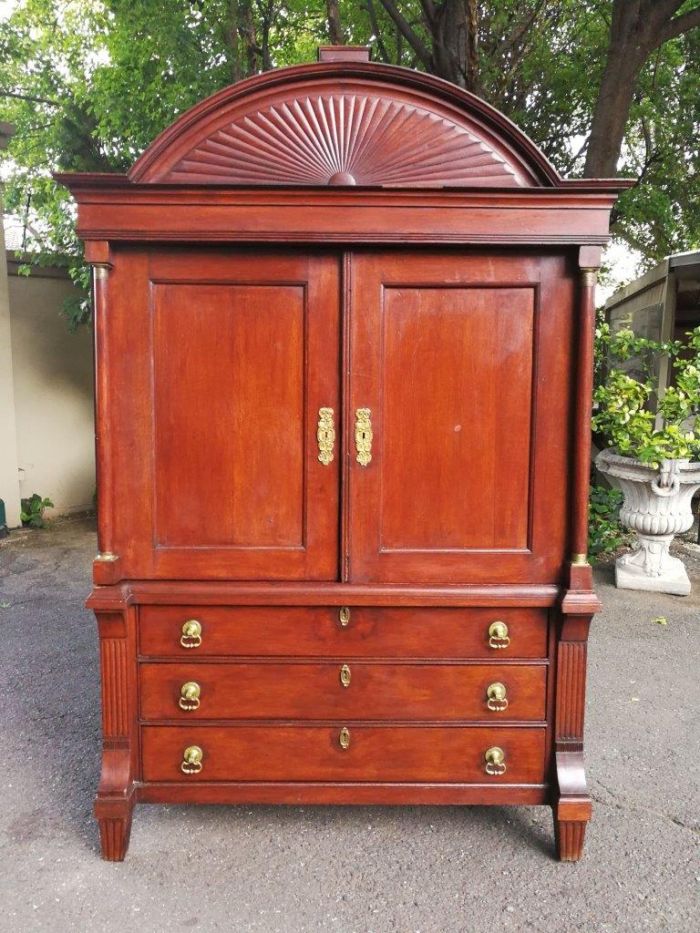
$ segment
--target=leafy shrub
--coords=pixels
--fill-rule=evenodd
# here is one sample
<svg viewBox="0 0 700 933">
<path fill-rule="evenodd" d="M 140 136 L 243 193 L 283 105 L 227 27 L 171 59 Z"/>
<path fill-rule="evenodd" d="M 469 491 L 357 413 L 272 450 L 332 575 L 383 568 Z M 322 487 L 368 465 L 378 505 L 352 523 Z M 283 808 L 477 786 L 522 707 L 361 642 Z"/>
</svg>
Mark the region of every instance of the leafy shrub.
<svg viewBox="0 0 700 933">
<path fill-rule="evenodd" d="M 53 502 L 48 498 L 43 498 L 38 494 L 34 493 L 30 498 L 21 498 L 21 520 L 23 525 L 35 528 L 40 528 L 44 527 L 43 511 L 47 507 L 53 507 Z"/>
<path fill-rule="evenodd" d="M 613 552 L 629 540 L 629 534 L 620 523 L 619 518 L 620 509 L 623 499 L 622 491 L 601 485 L 592 485 L 590 490 L 589 509 L 589 552 L 592 557 L 600 557 Z"/>
<path fill-rule="evenodd" d="M 636 337 L 631 330 L 623 329 L 612 335 L 607 324 L 601 323 L 596 330 L 596 372 L 601 380 L 594 393 L 593 429 L 604 435 L 609 445 L 619 453 L 656 467 L 665 459 L 700 459 L 700 326 L 687 333 L 688 340 L 663 343 Z M 654 413 L 651 399 L 656 389 L 654 374 L 659 359 L 665 355 L 671 358 L 675 382 L 661 394 Z M 641 378 L 635 378 L 618 365 L 632 360 L 641 373 Z"/>
</svg>

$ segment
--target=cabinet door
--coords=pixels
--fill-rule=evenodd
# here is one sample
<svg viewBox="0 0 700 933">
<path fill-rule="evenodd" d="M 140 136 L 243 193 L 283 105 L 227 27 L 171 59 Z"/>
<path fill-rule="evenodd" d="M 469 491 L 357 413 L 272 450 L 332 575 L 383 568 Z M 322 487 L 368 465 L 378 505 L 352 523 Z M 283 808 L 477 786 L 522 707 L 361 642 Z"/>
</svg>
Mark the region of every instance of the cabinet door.
<svg viewBox="0 0 700 933">
<path fill-rule="evenodd" d="M 563 256 L 402 253 L 354 255 L 353 259 L 349 420 L 360 409 L 369 409 L 372 434 L 371 462 L 358 464 L 354 437 L 348 438 L 351 455 L 347 540 L 350 580 L 359 582 L 498 583 L 556 580 L 560 572 L 566 533 L 568 422 L 571 398 L 573 285 Z"/>
<path fill-rule="evenodd" d="M 338 579 L 338 446 L 330 463 L 320 462 L 317 434 L 320 408 L 332 408 L 336 431 L 339 417 L 339 265 L 337 256 L 165 248 L 149 252 L 118 253 L 109 282 L 108 383 L 117 547 L 129 576 L 196 579 Z"/>
</svg>

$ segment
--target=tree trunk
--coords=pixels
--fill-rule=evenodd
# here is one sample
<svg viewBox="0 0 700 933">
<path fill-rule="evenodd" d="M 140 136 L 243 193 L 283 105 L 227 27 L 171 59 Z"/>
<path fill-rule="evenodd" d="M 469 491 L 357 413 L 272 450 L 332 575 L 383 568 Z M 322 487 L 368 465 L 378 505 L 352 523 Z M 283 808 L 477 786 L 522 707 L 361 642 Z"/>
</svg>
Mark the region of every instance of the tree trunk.
<svg viewBox="0 0 700 933">
<path fill-rule="evenodd" d="M 615 177 L 626 126 L 637 80 L 645 59 L 637 60 L 624 45 L 611 45 L 594 110 L 584 170 L 584 177 Z"/>
<path fill-rule="evenodd" d="M 434 18 L 430 24 L 432 36 L 432 66 L 430 70 L 435 74 L 460 86 L 467 89 L 469 72 L 468 57 L 470 26 L 466 0 L 446 0 L 436 8 Z"/>
<path fill-rule="evenodd" d="M 328 24 L 328 31 L 331 44 L 336 45 L 342 45 L 346 42 L 341 24 L 338 0 L 326 0 L 326 4 Z"/>
<path fill-rule="evenodd" d="M 584 177 L 611 177 L 615 175 L 624 137 L 624 133 L 639 75 L 653 50 L 673 36 L 693 27 L 695 16 L 674 18 L 674 14 L 683 5 L 683 0 L 614 0 L 609 41 L 605 66 L 594 110 L 584 170 Z"/>
</svg>

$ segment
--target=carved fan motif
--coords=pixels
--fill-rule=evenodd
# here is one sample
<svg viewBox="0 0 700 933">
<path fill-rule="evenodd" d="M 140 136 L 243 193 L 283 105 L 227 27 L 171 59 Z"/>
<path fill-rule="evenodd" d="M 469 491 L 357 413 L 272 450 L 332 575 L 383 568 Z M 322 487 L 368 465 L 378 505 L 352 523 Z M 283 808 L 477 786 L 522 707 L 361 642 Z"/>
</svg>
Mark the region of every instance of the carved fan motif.
<svg viewBox="0 0 700 933">
<path fill-rule="evenodd" d="M 514 186 L 525 184 L 502 155 L 463 126 L 414 105 L 375 96 L 340 94 L 303 97 L 242 116 L 194 147 L 168 174 L 171 181 L 219 184 L 261 184 L 404 186 L 485 185 Z"/>
</svg>

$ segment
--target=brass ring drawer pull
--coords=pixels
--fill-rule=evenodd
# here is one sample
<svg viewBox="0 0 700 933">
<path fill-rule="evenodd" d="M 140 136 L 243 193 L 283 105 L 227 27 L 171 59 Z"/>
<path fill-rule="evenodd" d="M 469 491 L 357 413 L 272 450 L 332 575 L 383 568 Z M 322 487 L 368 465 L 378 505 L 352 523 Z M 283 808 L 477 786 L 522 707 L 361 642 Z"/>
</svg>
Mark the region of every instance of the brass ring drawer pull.
<svg viewBox="0 0 700 933">
<path fill-rule="evenodd" d="M 349 607 L 344 606 L 339 609 L 339 623 L 342 628 L 346 628 L 349 626 L 351 614 Z"/>
<path fill-rule="evenodd" d="M 200 699 L 201 689 L 199 684 L 195 682 L 185 682 L 180 689 L 180 696 L 178 702 L 179 707 L 184 711 L 193 711 L 198 709 L 200 705 Z"/>
<path fill-rule="evenodd" d="M 188 746 L 183 753 L 183 759 L 180 766 L 182 772 L 186 774 L 195 774 L 201 772 L 203 768 L 203 750 L 198 746 Z"/>
<path fill-rule="evenodd" d="M 508 627 L 503 621 L 497 620 L 489 625 L 488 634 L 489 638 L 488 643 L 492 649 L 506 649 L 510 644 L 510 640 Z"/>
<path fill-rule="evenodd" d="M 349 748 L 350 744 L 350 732 L 347 727 L 343 727 L 340 731 L 338 739 L 341 749 L 345 750 Z"/>
<path fill-rule="evenodd" d="M 340 675 L 339 673 L 340 681 L 341 685 L 345 688 L 349 687 L 351 683 L 351 670 L 348 664 L 344 664 L 340 669 Z"/>
<path fill-rule="evenodd" d="M 319 411 L 317 430 L 318 456 L 318 460 L 325 466 L 329 465 L 334 459 L 335 433 L 334 420 L 334 412 L 333 408 L 327 407 L 321 407 Z"/>
<path fill-rule="evenodd" d="M 508 706 L 508 702 L 506 686 L 500 682 L 494 682 L 488 686 L 486 693 L 487 697 L 487 707 L 490 711 L 499 712 L 506 710 Z"/>
<path fill-rule="evenodd" d="M 183 625 L 180 639 L 180 643 L 183 648 L 198 648 L 202 643 L 202 627 L 200 622 L 196 620 L 188 620 Z"/>
<path fill-rule="evenodd" d="M 485 768 L 485 772 L 490 775 L 497 776 L 503 775 L 506 771 L 505 754 L 502 748 L 498 747 L 490 747 L 484 754 L 484 758 L 486 763 Z"/>
</svg>

